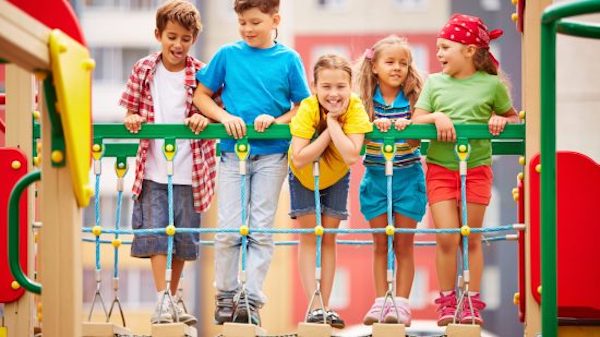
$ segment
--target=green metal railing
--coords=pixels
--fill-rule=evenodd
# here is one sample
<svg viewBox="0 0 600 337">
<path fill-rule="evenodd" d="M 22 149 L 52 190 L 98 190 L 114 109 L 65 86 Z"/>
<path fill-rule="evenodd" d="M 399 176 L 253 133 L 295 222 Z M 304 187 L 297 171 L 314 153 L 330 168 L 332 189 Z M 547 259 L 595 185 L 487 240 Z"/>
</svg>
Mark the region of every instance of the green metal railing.
<svg viewBox="0 0 600 337">
<path fill-rule="evenodd" d="M 24 289 L 37 294 L 41 294 L 42 288 L 40 284 L 30 280 L 21 268 L 20 261 L 19 247 L 21 240 L 19 240 L 20 233 L 19 226 L 19 201 L 23 192 L 31 184 L 40 180 L 41 176 L 40 171 L 33 171 L 19 180 L 13 189 L 9 197 L 8 214 L 8 244 L 9 262 L 10 270 L 15 279 Z"/>
<path fill-rule="evenodd" d="M 140 139 L 144 138 L 151 139 L 226 139 L 230 138 L 221 124 L 209 124 L 205 130 L 196 136 L 189 128 L 181 124 L 151 124 L 143 125 L 141 131 L 135 134 L 130 133 L 122 124 L 100 124 L 94 124 L 94 144 L 103 145 L 104 149 L 103 157 L 132 157 L 136 155 L 137 144 L 131 143 L 124 143 L 104 142 L 105 140 L 120 139 Z M 457 137 L 469 139 L 491 139 L 494 155 L 523 155 L 525 151 L 525 124 L 508 124 L 500 136 L 492 136 L 489 132 L 487 125 L 456 125 Z M 384 134 L 376 130 L 366 135 L 368 138 L 389 140 L 400 139 L 424 139 L 421 148 L 421 154 L 426 155 L 429 143 L 428 139 L 436 139 L 436 130 L 434 125 L 410 125 L 403 131 L 391 130 Z M 279 139 L 291 137 L 288 125 L 272 125 L 267 132 L 259 133 L 249 126 L 246 139 Z"/>
<path fill-rule="evenodd" d="M 542 289 L 541 312 L 542 336 L 547 337 L 556 337 L 558 333 L 557 278 L 557 231 L 556 222 L 557 218 L 556 209 L 556 110 L 556 37 L 557 33 L 574 36 L 590 38 L 600 38 L 600 26 L 595 24 L 587 24 L 564 20 L 562 18 L 600 12 L 600 0 L 586 0 L 576 2 L 552 5 L 547 8 L 542 15 L 541 40 L 541 168 L 541 279 Z"/>
</svg>

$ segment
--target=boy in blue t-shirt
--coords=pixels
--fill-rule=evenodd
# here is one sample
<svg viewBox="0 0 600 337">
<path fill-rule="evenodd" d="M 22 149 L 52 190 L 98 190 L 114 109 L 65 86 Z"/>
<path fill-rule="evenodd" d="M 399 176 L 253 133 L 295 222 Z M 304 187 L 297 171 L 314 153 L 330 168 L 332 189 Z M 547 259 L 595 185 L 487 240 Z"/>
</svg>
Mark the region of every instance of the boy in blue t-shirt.
<svg viewBox="0 0 600 337">
<path fill-rule="evenodd" d="M 194 102 L 204 115 L 224 125 L 228 134 L 237 139 L 246 136 L 246 124 L 253 124 L 257 131 L 262 132 L 274 123 L 289 123 L 300 102 L 310 95 L 302 62 L 297 52 L 275 41 L 280 18 L 278 11 L 280 0 L 235 0 L 234 8 L 238 16 L 239 32 L 243 40 L 222 46 L 207 66 L 196 73 L 196 77 L 199 83 L 194 95 Z M 241 239 L 238 233 L 218 233 L 215 238 L 215 254 L 217 301 L 215 316 L 217 324 L 233 321 L 238 322 L 248 322 L 248 317 L 254 324 L 261 325 L 258 310 L 267 300 L 261 289 L 272 258 L 273 244 L 271 234 L 251 233 L 249 237 L 247 267 L 247 298 L 233 299 L 240 290 L 238 275 Z M 247 222 L 251 228 L 272 228 L 282 183 L 287 173 L 287 151 L 290 144 L 287 140 L 250 141 L 250 155 L 247 160 L 246 175 Z M 241 223 L 241 211 L 240 192 L 241 180 L 238 157 L 234 152 L 235 140 L 223 140 L 220 145 L 222 150 L 218 178 L 218 228 L 238 228 Z M 210 96 L 222 89 L 223 109 Z M 250 313 L 246 310 L 249 303 Z"/>
</svg>

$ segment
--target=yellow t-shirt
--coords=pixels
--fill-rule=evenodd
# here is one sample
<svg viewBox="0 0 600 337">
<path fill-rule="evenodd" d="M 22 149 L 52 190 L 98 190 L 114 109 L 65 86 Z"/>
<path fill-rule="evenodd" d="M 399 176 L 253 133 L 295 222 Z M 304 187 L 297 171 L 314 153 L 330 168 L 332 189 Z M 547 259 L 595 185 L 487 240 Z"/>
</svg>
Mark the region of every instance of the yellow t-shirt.
<svg viewBox="0 0 600 337">
<path fill-rule="evenodd" d="M 312 139 L 315 133 L 320 120 L 319 104 L 315 94 L 302 101 L 296 115 L 292 119 L 290 125 L 290 131 L 293 136 L 300 137 L 306 139 Z M 331 186 L 344 177 L 349 170 L 349 168 L 332 141 L 319 160 L 320 169 L 319 190 L 322 190 Z M 341 118 L 342 128 L 345 134 L 364 134 L 372 131 L 372 126 L 367 113 L 358 95 L 352 94 L 347 111 Z M 292 154 L 292 150 L 290 145 L 289 156 L 289 165 L 292 172 L 298 179 L 304 187 L 314 191 L 314 179 L 312 170 L 313 165 L 309 164 L 301 168 L 296 168 L 291 161 Z"/>
</svg>

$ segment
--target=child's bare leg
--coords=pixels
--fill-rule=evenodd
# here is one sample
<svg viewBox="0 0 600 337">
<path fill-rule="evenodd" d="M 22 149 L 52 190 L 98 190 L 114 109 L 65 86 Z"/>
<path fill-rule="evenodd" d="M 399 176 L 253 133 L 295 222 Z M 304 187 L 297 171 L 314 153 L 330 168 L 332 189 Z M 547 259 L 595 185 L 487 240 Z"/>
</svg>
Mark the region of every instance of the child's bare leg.
<svg viewBox="0 0 600 337">
<path fill-rule="evenodd" d="M 480 292 L 481 281 L 484 263 L 484 258 L 482 248 L 481 237 L 481 233 L 471 233 L 469 236 L 469 263 L 470 275 L 469 290 L 471 291 Z M 481 228 L 483 223 L 485 212 L 487 205 L 468 203 L 467 208 L 468 223 L 471 228 Z"/>
<path fill-rule="evenodd" d="M 387 284 L 387 237 L 384 233 L 373 235 L 374 244 L 373 249 L 373 271 L 376 295 L 376 297 L 383 297 L 388 289 Z M 370 220 L 370 228 L 385 228 L 387 224 L 387 214 L 383 214 Z"/>
<path fill-rule="evenodd" d="M 436 263 L 438 280 L 441 291 L 449 291 L 455 289 L 457 273 L 456 255 L 459 248 L 460 234 L 437 234 L 436 237 L 437 246 L 436 251 Z M 457 205 L 455 199 L 438 202 L 430 206 L 433 218 L 436 228 L 452 228 L 454 229 L 459 227 L 459 215 Z"/>
<path fill-rule="evenodd" d="M 166 255 L 155 255 L 150 258 L 154 281 L 157 292 L 166 290 L 166 281 L 165 276 L 167 257 Z M 176 259 L 172 259 L 172 267 L 171 282 L 170 286 L 171 294 L 176 294 L 177 289 L 179 281 L 183 268 L 184 264 L 184 260 Z"/>
<path fill-rule="evenodd" d="M 322 247 L 322 265 L 321 290 L 325 307 L 325 308 L 329 309 L 329 302 L 335 277 L 336 263 L 336 234 L 327 234 L 323 236 Z M 324 228 L 338 228 L 341 220 L 327 216 L 322 216 L 322 224 Z"/>
<path fill-rule="evenodd" d="M 397 266 L 396 277 L 396 296 L 408 298 L 410 293 L 414 277 L 415 270 L 414 259 L 414 234 L 395 234 L 395 253 Z M 397 228 L 408 228 L 415 229 L 417 222 L 412 219 L 395 213 L 395 222 Z"/>
<path fill-rule="evenodd" d="M 310 299 L 316 288 L 314 276 L 315 274 L 315 250 L 316 244 L 315 235 L 309 234 L 301 234 L 299 237 L 298 258 L 298 262 L 300 277 L 306 297 Z M 315 215 L 313 214 L 297 216 L 297 221 L 300 228 L 305 229 L 315 227 Z"/>
</svg>

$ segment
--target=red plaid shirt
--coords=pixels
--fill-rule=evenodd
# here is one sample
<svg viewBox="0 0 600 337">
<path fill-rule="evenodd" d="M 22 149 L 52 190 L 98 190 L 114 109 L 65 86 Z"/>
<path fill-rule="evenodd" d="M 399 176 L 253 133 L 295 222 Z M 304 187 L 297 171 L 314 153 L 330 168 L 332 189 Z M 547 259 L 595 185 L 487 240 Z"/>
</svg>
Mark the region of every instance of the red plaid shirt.
<svg viewBox="0 0 600 337">
<path fill-rule="evenodd" d="M 156 71 L 157 63 L 161 61 L 160 52 L 142 58 L 135 64 L 119 103 L 123 107 L 145 118 L 147 123 L 154 123 L 155 117 L 150 86 Z M 192 185 L 194 201 L 194 207 L 197 212 L 206 211 L 210 205 L 214 192 L 216 176 L 215 140 L 191 140 L 191 145 L 193 165 L 192 176 Z M 195 72 L 205 65 L 191 56 L 187 56 L 185 68 L 185 85 L 187 92 L 186 103 L 189 117 L 200 111 L 192 104 L 193 93 L 196 87 Z M 135 180 L 132 190 L 134 198 L 138 198 L 142 191 L 142 184 L 150 141 L 142 138 L 139 145 L 136 160 L 136 167 Z"/>
</svg>

